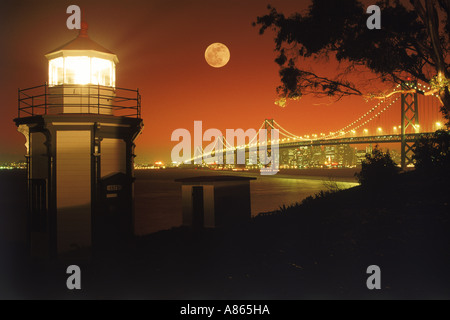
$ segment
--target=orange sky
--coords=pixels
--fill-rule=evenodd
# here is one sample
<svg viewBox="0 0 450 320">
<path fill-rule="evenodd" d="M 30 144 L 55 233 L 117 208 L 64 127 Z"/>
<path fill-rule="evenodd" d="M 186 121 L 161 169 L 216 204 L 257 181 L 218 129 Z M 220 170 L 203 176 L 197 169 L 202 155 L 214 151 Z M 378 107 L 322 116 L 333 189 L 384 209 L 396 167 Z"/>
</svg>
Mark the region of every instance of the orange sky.
<svg viewBox="0 0 450 320">
<path fill-rule="evenodd" d="M 0 161 L 23 159 L 25 139 L 17 130 L 12 120 L 17 114 L 17 88 L 27 88 L 47 82 L 47 61 L 44 54 L 76 37 L 79 32 L 66 29 L 66 8 L 71 4 L 76 4 L 85 10 L 91 38 L 118 55 L 120 62 L 117 68 L 117 86 L 132 89 L 139 88 L 142 95 L 142 114 L 145 125 L 144 134 L 137 139 L 137 162 L 170 161 L 170 152 L 176 143 L 170 141 L 174 129 L 183 128 L 193 131 L 194 120 L 202 120 L 204 130 L 215 127 L 225 133 L 226 129 L 258 129 L 265 118 L 273 118 L 291 132 L 300 135 L 338 130 L 371 108 L 376 102 L 367 103 L 361 98 L 347 98 L 331 105 L 329 100 L 309 97 L 289 104 L 285 109 L 274 105 L 276 97 L 275 89 L 279 84 L 278 67 L 273 61 L 275 57 L 272 34 L 258 35 L 258 29 L 251 25 L 258 15 L 266 14 L 268 0 L 234 0 L 220 1 L 212 0 L 72 1 L 29 1 L 9 1 L 0 11 L 2 45 L 0 49 L 2 109 L 0 128 Z M 215 41 L 226 44 L 232 53 L 230 63 L 222 69 L 211 68 L 204 60 L 204 52 L 207 46 Z M 305 8 L 310 1 L 290 0 L 271 0 L 271 4 L 284 13 L 291 13 Z M 333 72 L 336 67 L 333 63 L 313 66 L 319 70 Z"/>
</svg>

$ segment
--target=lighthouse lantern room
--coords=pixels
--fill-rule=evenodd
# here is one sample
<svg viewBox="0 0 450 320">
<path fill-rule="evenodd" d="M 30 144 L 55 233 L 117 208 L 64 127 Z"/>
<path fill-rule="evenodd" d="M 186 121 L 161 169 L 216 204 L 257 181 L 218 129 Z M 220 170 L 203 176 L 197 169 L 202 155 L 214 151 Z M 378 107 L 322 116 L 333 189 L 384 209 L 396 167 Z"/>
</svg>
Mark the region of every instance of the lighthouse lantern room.
<svg viewBox="0 0 450 320">
<path fill-rule="evenodd" d="M 48 82 L 42 85 L 18 91 L 18 117 L 14 120 L 19 130 L 26 138 L 28 170 L 28 219 L 27 228 L 28 242 L 32 256 L 55 256 L 73 251 L 86 252 L 112 245 L 133 235 L 134 227 L 133 192 L 134 142 L 143 129 L 143 122 L 141 118 L 141 98 L 138 90 L 125 89 L 116 87 L 116 66 L 119 62 L 117 56 L 89 38 L 87 24 L 83 23 L 77 38 L 47 54 L 48 64 Z"/>
</svg>

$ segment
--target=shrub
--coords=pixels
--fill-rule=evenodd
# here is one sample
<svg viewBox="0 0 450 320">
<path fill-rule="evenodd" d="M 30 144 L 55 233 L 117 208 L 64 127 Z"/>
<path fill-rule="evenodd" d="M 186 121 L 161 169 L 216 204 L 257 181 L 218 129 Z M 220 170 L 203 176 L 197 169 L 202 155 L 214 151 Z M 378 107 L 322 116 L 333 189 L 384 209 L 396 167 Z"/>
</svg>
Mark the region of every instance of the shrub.
<svg viewBox="0 0 450 320">
<path fill-rule="evenodd" d="M 416 169 L 423 172 L 442 171 L 450 171 L 450 134 L 448 131 L 440 130 L 435 132 L 430 139 L 424 138 L 419 139 L 414 145 L 413 150 L 414 154 L 413 158 L 416 163 Z"/>
<path fill-rule="evenodd" d="M 373 187 L 377 187 L 382 186 L 392 181 L 399 173 L 400 169 L 397 165 L 392 159 L 389 152 L 390 151 L 384 152 L 376 146 L 373 150 L 371 154 L 366 154 L 366 159 L 362 163 L 362 168 L 360 173 L 356 173 L 355 175 L 361 185 L 366 186 Z"/>
</svg>

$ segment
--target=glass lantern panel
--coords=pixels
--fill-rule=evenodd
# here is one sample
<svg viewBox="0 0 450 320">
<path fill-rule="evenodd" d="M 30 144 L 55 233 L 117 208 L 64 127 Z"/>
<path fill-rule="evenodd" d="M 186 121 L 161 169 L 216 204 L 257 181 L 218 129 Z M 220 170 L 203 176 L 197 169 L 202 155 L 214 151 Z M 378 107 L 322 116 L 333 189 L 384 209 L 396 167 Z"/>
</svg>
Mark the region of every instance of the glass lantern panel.
<svg viewBox="0 0 450 320">
<path fill-rule="evenodd" d="M 90 58 L 86 56 L 82 56 L 80 57 L 65 57 L 65 75 L 64 84 L 81 84 L 81 85 L 90 83 L 90 77 L 91 71 Z"/>
<path fill-rule="evenodd" d="M 98 84 L 104 86 L 115 86 L 114 79 L 114 64 L 112 61 L 98 58 L 91 58 L 91 69 L 92 67 L 91 82 L 93 84 Z"/>
<path fill-rule="evenodd" d="M 54 86 L 63 84 L 64 72 L 64 62 L 62 57 L 60 57 L 49 61 L 49 85 Z"/>
</svg>

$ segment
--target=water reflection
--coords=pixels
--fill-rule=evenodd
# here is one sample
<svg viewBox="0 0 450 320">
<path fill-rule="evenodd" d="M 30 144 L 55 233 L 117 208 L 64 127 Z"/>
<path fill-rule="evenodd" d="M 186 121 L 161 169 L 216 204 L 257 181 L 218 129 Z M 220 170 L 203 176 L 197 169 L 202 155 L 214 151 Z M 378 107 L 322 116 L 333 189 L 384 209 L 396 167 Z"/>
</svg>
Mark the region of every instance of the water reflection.
<svg viewBox="0 0 450 320">
<path fill-rule="evenodd" d="M 280 206 L 284 204 L 288 205 L 296 202 L 300 202 L 308 196 L 313 195 L 321 190 L 326 190 L 329 180 L 326 178 L 322 179 L 299 179 L 294 177 L 292 178 L 275 178 L 258 177 L 258 180 L 252 182 L 252 187 L 251 191 L 252 197 L 252 216 L 262 212 L 267 212 L 277 210 Z M 345 189 L 353 187 L 357 185 L 357 183 L 345 182 L 335 182 L 340 189 Z"/>
<path fill-rule="evenodd" d="M 135 196 L 135 226 L 136 234 L 141 235 L 172 228 L 181 225 L 181 184 L 174 182 L 175 179 L 197 176 L 224 174 L 235 174 L 237 173 L 196 170 L 146 170 L 138 171 L 136 173 Z M 276 210 L 283 204 L 288 205 L 297 202 L 326 188 L 325 184 L 331 180 L 327 177 L 321 178 L 301 178 L 293 176 L 261 176 L 255 173 L 243 173 L 247 176 L 257 177 L 256 181 L 251 181 L 252 211 L 253 216 L 261 212 L 267 212 Z M 338 186 L 343 189 L 358 185 L 347 178 L 347 182 L 337 182 Z"/>
</svg>

